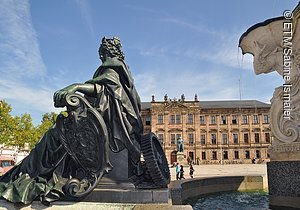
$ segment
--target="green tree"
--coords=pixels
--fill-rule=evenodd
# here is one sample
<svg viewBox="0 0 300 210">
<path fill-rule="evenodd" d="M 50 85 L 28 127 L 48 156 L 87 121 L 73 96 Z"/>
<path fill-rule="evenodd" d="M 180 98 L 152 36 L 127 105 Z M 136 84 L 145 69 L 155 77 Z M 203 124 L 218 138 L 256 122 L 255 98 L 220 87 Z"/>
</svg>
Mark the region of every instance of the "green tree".
<svg viewBox="0 0 300 210">
<path fill-rule="evenodd" d="M 12 110 L 11 106 L 3 100 L 0 100 L 0 143 L 4 143 L 10 146 L 18 146 L 23 149 L 25 143 L 29 143 L 31 149 L 35 146 L 35 145 L 48 129 L 55 124 L 58 115 L 54 112 L 46 113 L 42 116 L 42 120 L 40 125 L 34 126 L 32 122 L 32 118 L 29 114 L 25 113 L 20 116 L 16 116 L 14 117 L 10 114 Z M 61 114 L 67 116 L 66 112 L 61 112 Z"/>
<path fill-rule="evenodd" d="M 34 126 L 32 122 L 32 118 L 31 118 L 30 114 L 24 113 L 26 114 L 22 114 L 20 117 L 18 116 L 15 117 L 16 123 L 15 136 L 13 145 L 18 146 L 21 148 L 23 148 L 25 143 L 30 143 L 28 144 L 32 145 L 36 143 L 38 139 L 38 135 Z"/>
<path fill-rule="evenodd" d="M 49 113 L 45 113 L 42 117 L 42 120 L 40 125 L 36 127 L 37 134 L 39 138 L 40 139 L 49 128 L 54 125 L 57 117 L 57 114 L 53 112 Z"/>
<path fill-rule="evenodd" d="M 3 100 L 0 100 L 0 143 L 11 144 L 13 144 L 15 135 L 14 130 L 15 132 L 16 121 L 14 117 L 12 117 L 10 113 L 12 110 L 11 106 Z"/>
</svg>

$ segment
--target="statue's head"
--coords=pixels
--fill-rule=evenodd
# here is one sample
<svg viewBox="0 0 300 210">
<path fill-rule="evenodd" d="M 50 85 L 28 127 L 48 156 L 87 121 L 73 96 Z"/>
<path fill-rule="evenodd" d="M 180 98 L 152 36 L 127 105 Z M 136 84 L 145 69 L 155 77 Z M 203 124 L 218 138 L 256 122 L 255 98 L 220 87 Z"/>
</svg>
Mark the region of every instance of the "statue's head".
<svg viewBox="0 0 300 210">
<path fill-rule="evenodd" d="M 120 40 L 118 37 L 113 37 L 112 39 L 108 39 L 105 37 L 103 37 L 102 40 L 101 44 L 99 48 L 99 56 L 103 63 L 109 56 L 111 58 L 116 57 L 120 59 L 124 60 L 125 57 L 124 54 L 121 49 L 122 47 Z"/>
</svg>

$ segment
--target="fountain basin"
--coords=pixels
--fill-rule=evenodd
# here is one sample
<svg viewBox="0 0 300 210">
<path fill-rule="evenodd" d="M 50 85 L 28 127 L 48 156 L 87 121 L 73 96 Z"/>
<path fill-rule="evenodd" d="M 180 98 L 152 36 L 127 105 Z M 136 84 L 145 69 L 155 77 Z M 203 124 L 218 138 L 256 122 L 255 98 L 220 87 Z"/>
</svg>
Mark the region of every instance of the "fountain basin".
<svg viewBox="0 0 300 210">
<path fill-rule="evenodd" d="M 247 192 L 243 192 L 231 191 L 229 192 L 224 192 L 211 194 L 193 198 L 187 200 L 188 204 L 192 205 L 194 210 L 207 209 L 240 209 L 238 210 L 247 209 L 264 210 L 269 209 L 269 197 L 267 192 L 259 191 Z"/>
<path fill-rule="evenodd" d="M 186 203 L 186 200 L 190 198 L 213 193 L 231 191 L 251 191 L 256 190 L 267 191 L 267 176 L 257 176 L 234 176 L 220 177 L 200 178 L 196 178 L 183 180 L 173 181 L 170 183 L 169 188 L 171 194 L 172 204 L 174 205 L 178 205 Z"/>
</svg>

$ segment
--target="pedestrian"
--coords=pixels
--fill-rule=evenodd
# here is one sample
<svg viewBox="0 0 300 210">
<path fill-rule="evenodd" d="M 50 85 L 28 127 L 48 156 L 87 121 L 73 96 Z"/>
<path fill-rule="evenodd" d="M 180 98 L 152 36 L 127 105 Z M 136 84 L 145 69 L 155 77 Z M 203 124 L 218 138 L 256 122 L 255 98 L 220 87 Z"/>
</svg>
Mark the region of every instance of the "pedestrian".
<svg viewBox="0 0 300 210">
<path fill-rule="evenodd" d="M 183 165 L 180 165 L 180 175 L 179 179 L 182 180 L 180 179 L 185 179 L 184 176 L 184 174 Z"/>
<path fill-rule="evenodd" d="M 192 164 L 190 164 L 190 173 L 189 173 L 191 178 L 193 178 L 194 169 Z"/>
<path fill-rule="evenodd" d="M 188 164 L 190 164 L 191 163 L 191 159 L 189 155 L 187 159 Z"/>
<path fill-rule="evenodd" d="M 177 161 L 175 169 L 176 173 L 176 180 L 179 180 L 180 172 L 180 167 L 178 162 Z"/>
</svg>

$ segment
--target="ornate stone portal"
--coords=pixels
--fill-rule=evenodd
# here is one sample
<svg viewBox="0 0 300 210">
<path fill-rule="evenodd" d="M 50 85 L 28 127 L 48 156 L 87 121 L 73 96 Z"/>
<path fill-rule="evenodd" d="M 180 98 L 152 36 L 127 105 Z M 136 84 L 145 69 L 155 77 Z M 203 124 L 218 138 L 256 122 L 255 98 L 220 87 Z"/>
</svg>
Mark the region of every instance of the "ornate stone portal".
<svg viewBox="0 0 300 210">
<path fill-rule="evenodd" d="M 286 10 L 282 17 L 273 18 L 257 24 L 249 28 L 241 37 L 239 43 L 243 54 L 249 53 L 254 56 L 254 70 L 256 74 L 267 73 L 275 70 L 283 77 L 283 85 L 276 88 L 271 99 L 270 120 L 271 130 L 273 138 L 272 145 L 269 149 L 270 158 L 271 162 L 268 165 L 268 177 L 269 183 L 270 205 L 275 206 L 300 207 L 300 92 L 299 94 L 300 86 L 300 21 L 300 3 L 293 12 Z"/>
</svg>

